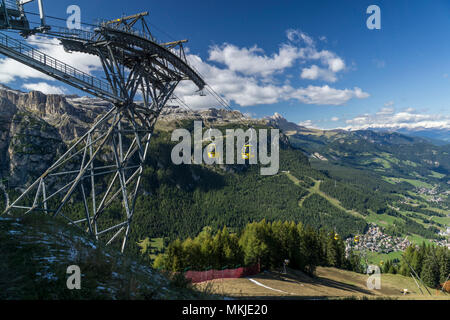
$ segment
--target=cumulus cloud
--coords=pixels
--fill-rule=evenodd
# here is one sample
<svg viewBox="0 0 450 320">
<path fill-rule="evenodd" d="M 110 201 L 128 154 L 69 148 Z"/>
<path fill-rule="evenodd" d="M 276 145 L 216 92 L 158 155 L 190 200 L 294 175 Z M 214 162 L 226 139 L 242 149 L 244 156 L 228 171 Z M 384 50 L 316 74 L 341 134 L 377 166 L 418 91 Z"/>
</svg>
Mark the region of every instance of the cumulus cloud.
<svg viewBox="0 0 450 320">
<path fill-rule="evenodd" d="M 316 65 L 312 65 L 311 67 L 307 68 L 303 68 L 301 74 L 301 78 L 305 79 L 314 80 L 321 79 L 325 80 L 329 82 L 334 82 L 338 79 L 337 78 L 334 72 L 330 71 L 331 70 L 321 68 Z"/>
<path fill-rule="evenodd" d="M 341 105 L 354 98 L 362 99 L 367 98 L 369 94 L 356 87 L 352 89 L 335 89 L 327 85 L 321 86 L 310 86 L 303 88 L 295 88 L 290 85 L 278 85 L 262 81 L 258 77 L 252 76 L 245 76 L 229 69 L 223 69 L 205 62 L 198 56 L 189 54 L 188 58 L 192 65 L 202 74 L 206 81 L 213 89 L 224 97 L 228 102 L 232 101 L 241 106 L 249 106 L 265 104 L 273 104 L 282 101 L 293 99 L 306 104 L 329 105 Z M 211 100 L 211 104 L 207 103 L 200 103 L 201 99 L 205 99 L 194 93 L 196 89 L 192 83 L 188 82 L 182 82 L 176 90 L 176 95 L 184 99 L 185 102 L 198 103 L 189 105 L 194 108 L 200 108 L 215 107 L 219 105 L 215 100 Z"/>
<path fill-rule="evenodd" d="M 268 76 L 277 71 L 285 69 L 292 66 L 296 60 L 302 56 L 302 54 L 298 48 L 292 45 L 284 44 L 279 48 L 279 52 L 270 56 L 265 55 L 263 50 L 257 47 L 256 45 L 250 48 L 240 48 L 231 44 L 225 44 L 221 46 L 213 46 L 209 52 L 209 60 L 225 64 L 230 70 L 240 72 L 247 75 L 257 75 Z"/>
<path fill-rule="evenodd" d="M 320 62 L 324 67 L 319 67 L 314 64 L 312 66 L 303 68 L 300 76 L 304 79 L 315 80 L 323 80 L 329 82 L 335 82 L 337 78 L 336 74 L 346 69 L 345 61 L 334 53 L 328 50 L 318 50 L 313 43 L 311 46 L 301 49 L 302 55 L 306 61 L 312 61 L 316 60 Z"/>
<path fill-rule="evenodd" d="M 360 88 L 356 87 L 353 89 L 346 89 L 342 90 L 329 87 L 328 85 L 322 86 L 313 86 L 311 85 L 306 88 L 301 88 L 296 90 L 292 93 L 292 97 L 302 102 L 307 104 L 330 105 L 341 105 L 353 98 L 357 98 L 361 99 L 366 98 L 370 95 L 362 91 Z"/>
<path fill-rule="evenodd" d="M 358 87 L 341 89 L 333 88 L 328 85 L 311 85 L 304 87 L 295 87 L 291 85 L 289 79 L 293 73 L 286 73 L 287 69 L 310 62 L 315 62 L 311 65 L 304 67 L 301 71 L 301 77 L 306 80 L 324 80 L 328 82 L 337 82 L 336 74 L 346 69 L 345 61 L 329 50 L 318 50 L 313 39 L 305 33 L 298 30 L 288 30 L 286 34 L 289 42 L 281 45 L 275 54 L 267 54 L 256 45 L 250 48 L 240 47 L 227 43 L 210 47 L 208 59 L 204 61 L 197 55 L 188 53 L 188 60 L 202 75 L 210 86 L 227 100 L 241 106 L 249 106 L 265 104 L 272 104 L 293 99 L 305 104 L 326 105 L 341 105 L 346 103 L 351 99 L 363 99 L 370 95 Z M 213 100 L 209 100 L 194 93 L 196 89 L 194 85 L 188 82 L 182 82 L 176 90 L 176 94 L 192 107 L 197 108 L 217 107 L 218 103 Z M 284 75 L 284 83 L 280 85 L 279 75 Z"/>
<path fill-rule="evenodd" d="M 280 45 L 278 52 L 271 55 L 266 55 L 264 50 L 255 45 L 250 48 L 240 48 L 232 44 L 226 43 L 220 46 L 215 45 L 210 48 L 208 60 L 226 65 L 228 69 L 234 71 L 247 75 L 258 75 L 267 77 L 291 67 L 297 62 L 304 63 L 312 61 L 318 61 L 322 66 L 318 67 L 317 63 L 302 69 L 301 78 L 311 80 L 323 80 L 329 82 L 334 82 L 337 80 L 336 73 L 343 71 L 346 67 L 344 60 L 334 53 L 328 50 L 318 50 L 314 40 L 307 34 L 299 30 L 290 29 L 285 32 L 289 43 Z"/>
<path fill-rule="evenodd" d="M 419 129 L 450 129 L 450 116 L 446 115 L 426 114 L 417 113 L 414 109 L 408 109 L 397 113 L 391 112 L 381 112 L 385 108 L 373 115 L 368 114 L 356 117 L 345 122 L 349 125 L 345 129 L 351 130 L 372 129 L 408 129 L 412 130 Z"/>
<path fill-rule="evenodd" d="M 39 91 L 45 94 L 65 94 L 67 90 L 66 89 L 62 87 L 49 85 L 48 83 L 44 82 L 41 82 L 37 83 L 28 83 L 21 86 L 25 89 L 32 91 Z"/>
<path fill-rule="evenodd" d="M 300 126 L 307 127 L 313 127 L 314 125 L 314 124 L 312 120 L 307 120 L 302 122 L 301 121 L 298 125 Z"/>
<path fill-rule="evenodd" d="M 357 87 L 341 89 L 333 88 L 327 85 L 311 85 L 304 87 L 296 87 L 291 85 L 288 80 L 292 73 L 285 73 L 287 69 L 310 63 L 311 65 L 298 69 L 305 80 L 324 80 L 330 82 L 337 81 L 336 73 L 343 71 L 346 67 L 344 60 L 331 51 L 317 49 L 314 39 L 302 31 L 289 29 L 286 33 L 288 43 L 282 43 L 274 54 L 267 54 L 256 45 L 249 48 L 228 44 L 210 47 L 208 60 L 204 61 L 198 55 L 188 54 L 189 61 L 203 76 L 210 86 L 229 102 L 242 106 L 250 106 L 276 103 L 291 100 L 306 104 L 325 105 L 343 105 L 351 99 L 363 99 L 370 96 Z M 64 89 L 48 82 L 55 80 L 10 59 L 0 59 L 0 82 L 7 83 L 20 79 L 25 80 L 24 88 L 31 90 L 37 90 L 47 93 L 65 93 Z M 34 36 L 27 40 L 41 51 L 78 69 L 91 74 L 101 69 L 101 63 L 97 57 L 80 53 L 67 53 L 56 39 L 41 38 Z M 175 93 L 189 105 L 193 108 L 200 108 L 219 107 L 218 101 L 209 96 L 204 97 L 196 93 L 197 88 L 191 82 L 181 82 Z M 281 75 L 285 76 L 283 82 L 277 78 Z"/>
<path fill-rule="evenodd" d="M 335 121 L 333 122 L 339 121 L 339 118 L 337 117 L 333 117 L 332 116 L 331 121 Z"/>
<path fill-rule="evenodd" d="M 42 73 L 20 63 L 12 59 L 8 58 L 0 59 L 0 82 L 5 83 L 9 83 L 17 79 L 17 78 L 22 79 L 28 79 L 32 78 L 39 79 L 52 80 L 52 78 Z"/>
<path fill-rule="evenodd" d="M 49 39 L 36 36 L 32 36 L 27 41 L 39 50 L 52 57 L 68 64 L 79 70 L 89 73 L 101 69 L 101 63 L 98 57 L 82 53 L 69 53 L 64 50 L 57 39 Z M 54 81 L 54 79 L 42 73 L 24 65 L 10 58 L 0 59 L 0 82 L 7 83 L 20 79 L 40 79 L 50 81 Z"/>
</svg>

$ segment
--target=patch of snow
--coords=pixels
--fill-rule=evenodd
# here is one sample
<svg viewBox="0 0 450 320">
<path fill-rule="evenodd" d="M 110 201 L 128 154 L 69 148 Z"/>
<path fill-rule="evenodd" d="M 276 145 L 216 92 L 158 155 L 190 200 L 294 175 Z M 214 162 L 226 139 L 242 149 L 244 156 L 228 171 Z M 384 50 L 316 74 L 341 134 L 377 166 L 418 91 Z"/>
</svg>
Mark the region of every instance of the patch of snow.
<svg viewBox="0 0 450 320">
<path fill-rule="evenodd" d="M 51 264 L 52 264 L 58 261 L 56 257 L 55 256 L 52 256 L 48 257 L 42 257 L 38 259 L 43 260 L 44 260 Z"/>
<path fill-rule="evenodd" d="M 57 275 L 51 272 L 48 273 L 43 276 L 44 280 L 45 279 L 53 281 L 57 281 L 59 279 L 55 276 Z"/>
</svg>

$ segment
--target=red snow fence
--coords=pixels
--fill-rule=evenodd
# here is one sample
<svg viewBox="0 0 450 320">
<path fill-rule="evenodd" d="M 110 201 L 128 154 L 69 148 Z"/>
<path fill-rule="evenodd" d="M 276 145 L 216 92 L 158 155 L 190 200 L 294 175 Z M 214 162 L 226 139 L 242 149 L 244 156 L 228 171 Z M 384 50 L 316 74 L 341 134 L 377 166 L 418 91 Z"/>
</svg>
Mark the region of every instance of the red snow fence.
<svg viewBox="0 0 450 320">
<path fill-rule="evenodd" d="M 445 292 L 450 293 L 450 281 L 446 281 L 446 282 L 440 285 L 440 288 Z"/>
<path fill-rule="evenodd" d="M 185 272 L 185 278 L 189 280 L 193 283 L 198 283 L 212 280 L 216 279 L 233 278 L 239 278 L 254 275 L 260 273 L 260 266 L 261 265 L 257 264 L 249 267 L 243 267 L 232 269 L 217 270 L 199 271 L 189 271 Z"/>
</svg>

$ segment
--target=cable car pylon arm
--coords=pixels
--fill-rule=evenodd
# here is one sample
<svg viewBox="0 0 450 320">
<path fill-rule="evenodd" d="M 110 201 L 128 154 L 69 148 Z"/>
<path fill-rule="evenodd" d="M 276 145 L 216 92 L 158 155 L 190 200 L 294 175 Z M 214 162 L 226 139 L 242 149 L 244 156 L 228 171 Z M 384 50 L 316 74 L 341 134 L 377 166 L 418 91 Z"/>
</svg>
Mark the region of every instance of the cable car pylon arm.
<svg viewBox="0 0 450 320">
<path fill-rule="evenodd" d="M 54 78 L 88 93 L 108 101 L 113 102 L 123 101 L 123 98 L 114 94 L 111 85 L 91 75 L 77 69 L 44 53 L 25 43 L 8 36 L 0 32 L 0 53 L 6 56 L 30 67 Z"/>
<path fill-rule="evenodd" d="M 112 22 L 100 24 L 92 31 L 62 29 L 30 29 L 27 25 L 26 16 L 21 16 L 17 1 L 14 8 L 5 12 L 16 15 L 11 19 L 1 14 L 2 4 L 9 0 L 0 0 L 0 54 L 4 55 L 67 84 L 107 101 L 113 105 L 105 110 L 105 115 L 61 155 L 48 170 L 27 187 L 23 193 L 6 208 L 5 213 L 17 212 L 26 214 L 35 211 L 62 217 L 88 232 L 96 238 L 105 238 L 106 245 L 121 237 L 123 251 L 128 240 L 146 159 L 149 153 L 149 146 L 156 122 L 162 110 L 182 79 L 191 81 L 201 90 L 207 85 L 202 78 L 187 62 L 182 45 L 185 41 L 157 44 L 143 18 L 147 14 L 140 14 L 119 19 Z M 36 49 L 23 42 L 2 34 L 1 29 L 11 29 L 20 31 L 22 35 L 41 34 L 58 38 L 67 52 L 80 52 L 97 56 L 101 62 L 103 80 L 83 72 Z M 71 206 L 77 202 L 83 204 L 84 218 Z M 115 213 L 114 204 L 122 207 L 123 211 Z M 139 92 L 141 102 L 136 100 Z M 140 23 L 142 30 L 136 30 Z"/>
</svg>

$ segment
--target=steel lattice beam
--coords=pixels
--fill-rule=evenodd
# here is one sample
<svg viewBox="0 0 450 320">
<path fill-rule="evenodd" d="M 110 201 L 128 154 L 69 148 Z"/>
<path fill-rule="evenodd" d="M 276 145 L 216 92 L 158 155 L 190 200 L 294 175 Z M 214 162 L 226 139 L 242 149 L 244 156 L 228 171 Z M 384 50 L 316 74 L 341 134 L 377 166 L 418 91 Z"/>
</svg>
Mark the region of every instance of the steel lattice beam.
<svg viewBox="0 0 450 320">
<path fill-rule="evenodd" d="M 79 51 L 97 55 L 102 63 L 105 83 L 60 62 L 53 64 L 47 62 L 53 59 L 24 44 L 9 46 L 14 41 L 0 33 L 0 52 L 18 61 L 82 90 L 112 102 L 113 106 L 99 121 L 70 147 L 57 161 L 6 208 L 5 213 L 41 211 L 54 216 L 60 216 L 91 234 L 98 239 L 103 236 L 108 244 L 121 237 L 123 252 L 129 236 L 145 162 L 149 152 L 149 147 L 154 127 L 160 113 L 181 80 L 192 80 L 201 90 L 205 84 L 201 78 L 187 63 L 181 46 L 184 41 L 162 45 L 157 44 L 152 37 L 144 37 L 130 29 L 141 20 L 146 23 L 140 15 L 125 18 L 101 26 L 92 34 L 71 31 L 53 34 L 60 36 L 62 43 L 67 50 Z M 106 214 L 113 203 L 120 201 L 123 207 L 120 217 L 111 217 Z M 84 214 L 74 213 L 70 209 L 73 201 L 82 204 Z M 177 55 L 172 51 L 178 45 L 182 54 Z M 142 97 L 142 102 L 135 102 L 138 92 Z M 69 68 L 71 72 L 63 72 Z"/>
</svg>

